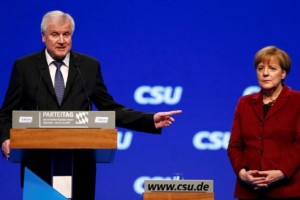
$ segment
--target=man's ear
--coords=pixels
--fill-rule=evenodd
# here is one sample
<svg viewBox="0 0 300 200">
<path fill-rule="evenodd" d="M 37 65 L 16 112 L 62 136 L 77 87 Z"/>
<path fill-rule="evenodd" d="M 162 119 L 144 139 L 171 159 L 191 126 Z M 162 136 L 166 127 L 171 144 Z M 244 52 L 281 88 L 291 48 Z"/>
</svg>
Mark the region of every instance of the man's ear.
<svg viewBox="0 0 300 200">
<path fill-rule="evenodd" d="M 44 32 L 43 34 L 42 32 L 42 40 L 45 44 L 45 38 L 46 40 L 45 36 Z"/>
</svg>

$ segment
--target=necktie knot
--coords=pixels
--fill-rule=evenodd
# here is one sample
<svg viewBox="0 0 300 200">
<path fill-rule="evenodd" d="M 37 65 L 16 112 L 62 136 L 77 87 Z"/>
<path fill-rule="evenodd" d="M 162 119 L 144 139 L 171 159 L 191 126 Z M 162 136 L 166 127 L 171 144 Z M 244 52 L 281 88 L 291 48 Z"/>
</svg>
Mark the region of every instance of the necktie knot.
<svg viewBox="0 0 300 200">
<path fill-rule="evenodd" d="M 63 63 L 60 61 L 53 61 L 53 64 L 58 68 L 56 69 L 60 69 L 60 67 L 61 67 Z"/>
</svg>

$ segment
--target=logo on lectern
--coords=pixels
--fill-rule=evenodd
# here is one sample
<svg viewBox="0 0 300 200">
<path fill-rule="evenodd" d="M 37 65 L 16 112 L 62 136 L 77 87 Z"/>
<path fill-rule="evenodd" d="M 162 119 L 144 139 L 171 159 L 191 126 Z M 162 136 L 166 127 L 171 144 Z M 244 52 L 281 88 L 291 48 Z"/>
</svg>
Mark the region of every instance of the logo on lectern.
<svg viewBox="0 0 300 200">
<path fill-rule="evenodd" d="M 20 116 L 19 121 L 19 123 L 32 123 L 33 118 L 29 116 Z"/>
<path fill-rule="evenodd" d="M 79 112 L 77 113 L 76 114 L 76 124 L 88 124 L 88 112 Z"/>
</svg>

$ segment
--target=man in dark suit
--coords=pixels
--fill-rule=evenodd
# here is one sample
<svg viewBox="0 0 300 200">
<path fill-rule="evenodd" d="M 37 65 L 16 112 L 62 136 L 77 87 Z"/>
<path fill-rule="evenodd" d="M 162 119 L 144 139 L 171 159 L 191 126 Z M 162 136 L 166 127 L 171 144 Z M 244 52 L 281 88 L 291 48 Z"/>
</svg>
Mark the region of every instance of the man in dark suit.
<svg viewBox="0 0 300 200">
<path fill-rule="evenodd" d="M 90 56 L 75 52 L 71 50 L 72 44 L 72 36 L 74 31 L 75 25 L 73 18 L 69 14 L 59 11 L 52 11 L 45 14 L 41 24 L 42 40 L 45 44 L 45 49 L 39 52 L 17 59 L 14 64 L 9 85 L 0 113 L 0 134 L 3 154 L 8 158 L 10 153 L 9 146 L 10 142 L 9 137 L 9 131 L 12 126 L 12 110 L 91 110 L 91 103 L 99 110 L 111 110 L 116 111 L 116 126 L 126 128 L 133 130 L 152 133 L 160 133 L 162 127 L 169 126 L 174 120 L 171 116 L 174 114 L 181 113 L 181 110 L 165 112 L 159 112 L 155 114 L 147 113 L 133 110 L 115 102 L 107 90 L 102 76 L 99 62 Z M 89 159 L 87 152 L 78 152 L 74 153 L 73 190 L 73 200 L 94 200 L 96 164 Z M 35 172 L 42 178 L 49 183 L 51 183 L 51 162 L 46 155 L 41 155 L 38 159 L 34 159 L 30 163 L 22 163 Z M 60 63 L 58 67 L 56 63 Z"/>
</svg>

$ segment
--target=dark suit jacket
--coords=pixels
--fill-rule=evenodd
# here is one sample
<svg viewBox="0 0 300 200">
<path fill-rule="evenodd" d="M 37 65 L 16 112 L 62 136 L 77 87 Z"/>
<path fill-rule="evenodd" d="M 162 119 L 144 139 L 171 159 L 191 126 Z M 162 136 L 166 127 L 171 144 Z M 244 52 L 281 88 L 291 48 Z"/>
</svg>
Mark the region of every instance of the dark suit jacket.
<svg viewBox="0 0 300 200">
<path fill-rule="evenodd" d="M 95 59 L 89 56 L 71 51 L 70 56 L 69 73 L 63 100 L 61 106 L 58 104 L 50 75 L 49 68 L 46 60 L 45 49 L 40 52 L 35 53 L 16 60 L 14 64 L 8 88 L 0 113 L 0 125 L 1 143 L 5 140 L 9 138 L 9 130 L 11 127 L 12 110 L 89 110 L 89 100 L 95 105 L 98 110 L 111 110 L 116 111 L 116 126 L 144 132 L 160 133 L 162 129 L 156 129 L 154 125 L 153 114 L 136 111 L 125 107 L 115 102 L 108 92 L 103 79 L 99 62 Z M 86 89 L 85 93 L 84 84 Z M 82 79 L 80 75 L 82 73 Z"/>
<path fill-rule="evenodd" d="M 234 170 L 237 175 L 242 168 L 247 167 L 251 170 L 274 170 L 279 169 L 285 174 L 286 178 L 268 187 L 268 189 L 258 192 L 256 192 L 248 185 L 237 179 L 235 193 L 235 197 L 242 198 L 255 198 L 259 194 L 265 195 L 271 197 L 281 198 L 286 197 L 296 197 L 300 198 L 300 174 L 299 170 L 300 162 L 300 93 L 292 90 L 285 85 L 280 95 L 265 117 L 263 116 L 262 99 L 262 92 L 241 97 L 236 108 L 232 130 L 228 148 L 228 154 Z"/>
</svg>

